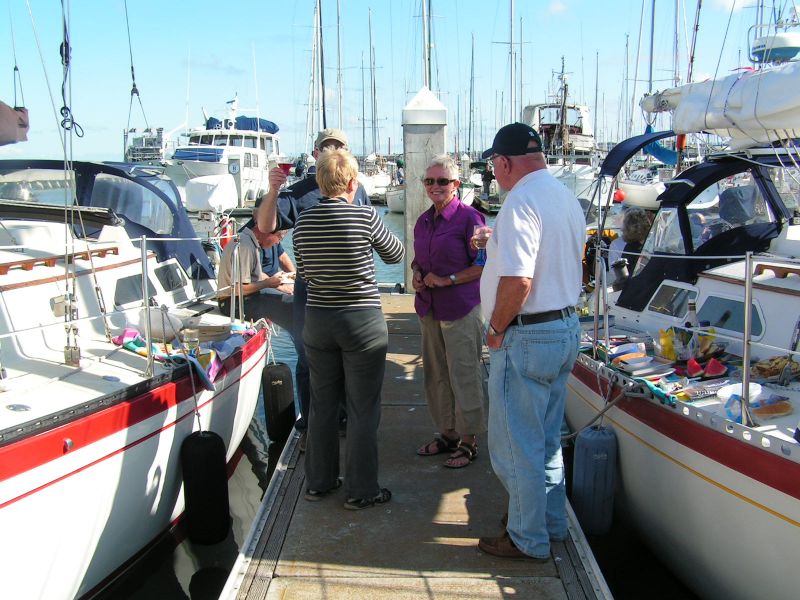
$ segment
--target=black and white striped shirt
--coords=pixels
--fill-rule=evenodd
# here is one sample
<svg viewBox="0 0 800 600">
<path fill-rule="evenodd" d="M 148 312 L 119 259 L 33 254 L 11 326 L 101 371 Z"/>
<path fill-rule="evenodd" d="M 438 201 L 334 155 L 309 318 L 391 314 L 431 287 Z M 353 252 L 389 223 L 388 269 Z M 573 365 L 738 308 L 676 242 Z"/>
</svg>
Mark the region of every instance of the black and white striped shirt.
<svg viewBox="0 0 800 600">
<path fill-rule="evenodd" d="M 405 250 L 400 240 L 386 228 L 373 207 L 349 204 L 342 198 L 323 198 L 320 203 L 303 211 L 297 220 L 293 235 L 294 252 L 299 274 L 307 281 L 308 289 L 307 306 L 323 308 L 364 307 L 381 307 L 380 296 L 377 285 L 373 255 L 373 248 L 385 263 L 398 263 L 403 259 Z"/>
</svg>

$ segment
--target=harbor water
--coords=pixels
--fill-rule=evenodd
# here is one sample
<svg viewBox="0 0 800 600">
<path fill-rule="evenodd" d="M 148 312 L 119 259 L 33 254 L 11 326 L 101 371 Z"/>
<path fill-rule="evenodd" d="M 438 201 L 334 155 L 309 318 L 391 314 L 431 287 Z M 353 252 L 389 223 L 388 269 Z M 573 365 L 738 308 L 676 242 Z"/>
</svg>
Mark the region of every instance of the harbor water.
<svg viewBox="0 0 800 600">
<path fill-rule="evenodd" d="M 217 598 L 236 559 L 239 547 L 245 539 L 282 448 L 268 440 L 262 397 L 248 432 L 239 450 L 229 484 L 232 524 L 228 538 L 219 544 L 204 546 L 190 543 L 180 527 L 143 556 L 123 578 L 102 594 L 101 598 L 120 600 L 148 600 L 155 598 L 166 600 L 211 600 Z M 696 596 L 676 579 L 668 571 L 625 523 L 618 510 L 611 533 L 601 536 L 586 536 L 615 599 L 647 598 L 670 600 L 695 600 Z M 271 340 L 276 362 L 285 362 L 294 370 L 295 353 L 288 333 L 278 330 Z M 403 280 L 403 265 L 386 265 L 376 258 L 377 279 L 381 283 L 394 284 Z M 384 206 L 376 206 L 377 210 L 389 228 L 401 238 L 404 230 L 404 215 L 391 213 Z M 291 255 L 291 235 L 282 242 Z M 567 449 L 564 460 L 569 461 L 571 454 Z M 493 224 L 495 217 L 487 217 L 488 224 Z"/>
</svg>

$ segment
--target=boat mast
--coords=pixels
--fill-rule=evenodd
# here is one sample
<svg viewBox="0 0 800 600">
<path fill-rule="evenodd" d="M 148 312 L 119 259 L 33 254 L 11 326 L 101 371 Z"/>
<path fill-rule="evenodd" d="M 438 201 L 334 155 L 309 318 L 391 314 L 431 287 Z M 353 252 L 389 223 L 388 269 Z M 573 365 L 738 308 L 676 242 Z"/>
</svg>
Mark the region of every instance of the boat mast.
<svg viewBox="0 0 800 600">
<path fill-rule="evenodd" d="M 429 89 L 431 88 L 430 54 L 429 37 L 429 23 L 428 8 L 427 4 L 428 0 L 422 0 L 423 44 L 423 85 Z"/>
<path fill-rule="evenodd" d="M 310 144 L 313 150 L 314 132 L 316 129 L 315 124 L 315 120 L 317 108 L 316 98 L 317 90 L 317 67 L 318 63 L 317 58 L 317 34 L 316 29 L 318 5 L 315 3 L 314 16 L 314 29 L 312 37 L 312 45 L 310 69 L 311 75 L 309 83 L 308 102 L 306 133 L 306 141 Z"/>
<path fill-rule="evenodd" d="M 368 12 L 369 49 L 370 51 L 370 71 L 371 105 L 371 123 L 372 145 L 372 153 L 377 154 L 377 130 L 376 111 L 377 107 L 376 98 L 375 69 L 375 63 L 374 48 L 372 40 L 371 13 L 371 7 Z"/>
<path fill-rule="evenodd" d="M 341 67 L 341 40 L 340 9 L 340 0 L 337 0 L 337 82 L 338 104 L 338 126 L 341 130 L 343 126 L 342 112 L 343 94 L 342 65 Z"/>
<path fill-rule="evenodd" d="M 469 98 L 468 125 L 467 150 L 467 153 L 472 160 L 472 153 L 474 145 L 474 131 L 473 127 L 474 117 L 474 56 L 475 38 L 473 32 L 472 37 L 471 62 Z"/>
<path fill-rule="evenodd" d="M 652 94 L 653 84 L 654 43 L 655 6 L 656 0 L 651 0 L 651 13 L 650 36 L 650 47 L 649 64 L 648 87 L 648 94 Z"/>
<path fill-rule="evenodd" d="M 561 143 L 562 147 L 561 150 L 565 165 L 569 144 L 569 132 L 567 120 L 567 106 L 568 86 L 565 71 L 565 60 L 563 55 L 562 57 L 562 67 L 560 76 L 561 82 L 561 102 L 560 115 Z"/>
<path fill-rule="evenodd" d="M 514 0 L 510 0 L 510 38 L 509 51 L 510 73 L 510 93 L 509 97 L 510 101 L 510 119 L 514 120 L 515 110 L 515 71 L 514 42 Z"/>
<path fill-rule="evenodd" d="M 598 95 L 599 73 L 599 51 L 596 51 L 596 63 L 595 86 L 594 104 L 593 127 L 593 134 L 596 141 L 598 138 L 597 120 L 598 118 Z"/>
<path fill-rule="evenodd" d="M 522 47 L 523 43 L 522 28 L 523 20 L 520 16 L 519 38 L 520 40 L 519 44 L 520 48 L 519 56 L 520 54 L 519 63 L 519 91 L 518 100 L 520 109 L 519 110 L 519 114 L 521 115 L 523 108 L 523 76 L 524 72 L 523 67 L 523 56 Z"/>
<path fill-rule="evenodd" d="M 366 104 L 365 102 L 366 94 L 364 77 L 363 52 L 362 50 L 361 63 L 361 72 L 362 94 L 362 152 L 365 157 L 367 155 L 366 144 Z"/>
<path fill-rule="evenodd" d="M 679 49 L 680 15 L 680 0 L 675 0 L 675 30 L 673 52 L 674 77 L 673 82 L 674 87 L 678 87 L 680 84 L 680 78 Z"/>
<path fill-rule="evenodd" d="M 327 128 L 325 91 L 324 68 L 324 49 L 322 27 L 321 0 L 317 0 L 318 9 L 318 25 L 319 47 L 319 61 L 320 83 L 320 104 L 322 129 Z"/>
<path fill-rule="evenodd" d="M 693 27 L 691 45 L 690 43 L 687 71 L 687 76 L 686 83 L 692 83 L 693 75 L 693 69 L 697 36 L 699 28 L 699 19 L 702 2 L 702 0 L 698 0 L 695 14 L 695 18 Z"/>
</svg>

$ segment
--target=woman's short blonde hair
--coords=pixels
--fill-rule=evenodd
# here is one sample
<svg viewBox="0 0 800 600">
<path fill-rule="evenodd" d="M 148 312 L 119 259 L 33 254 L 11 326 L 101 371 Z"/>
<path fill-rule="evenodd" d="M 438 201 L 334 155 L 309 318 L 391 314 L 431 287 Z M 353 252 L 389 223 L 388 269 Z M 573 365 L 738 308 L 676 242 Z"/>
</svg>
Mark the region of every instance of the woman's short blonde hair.
<svg viewBox="0 0 800 600">
<path fill-rule="evenodd" d="M 316 164 L 316 180 L 323 195 L 327 197 L 335 197 L 346 193 L 349 183 L 358 178 L 358 163 L 351 153 L 343 148 L 337 149 L 329 149 L 325 148 L 318 157 Z"/>
</svg>

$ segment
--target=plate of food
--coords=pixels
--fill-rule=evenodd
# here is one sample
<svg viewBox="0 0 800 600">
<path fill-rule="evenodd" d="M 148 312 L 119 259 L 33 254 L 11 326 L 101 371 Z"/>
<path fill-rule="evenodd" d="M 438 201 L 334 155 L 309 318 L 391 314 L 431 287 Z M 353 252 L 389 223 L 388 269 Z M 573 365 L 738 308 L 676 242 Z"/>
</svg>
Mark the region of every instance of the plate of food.
<svg viewBox="0 0 800 600">
<path fill-rule="evenodd" d="M 781 355 L 761 360 L 751 366 L 751 376 L 768 381 L 777 381 L 781 374 L 784 367 L 789 363 L 789 357 L 786 355 Z M 791 379 L 797 378 L 800 374 L 800 363 L 793 360 L 791 366 Z"/>
</svg>

